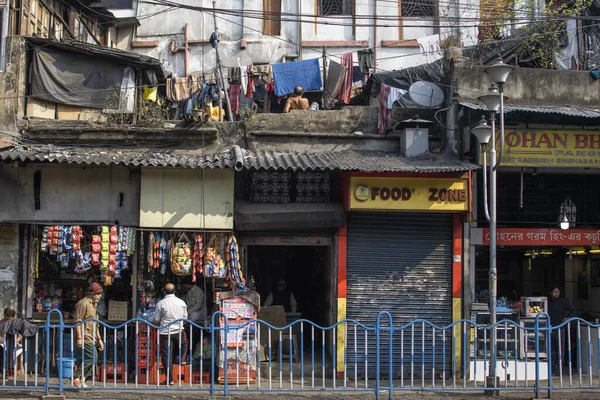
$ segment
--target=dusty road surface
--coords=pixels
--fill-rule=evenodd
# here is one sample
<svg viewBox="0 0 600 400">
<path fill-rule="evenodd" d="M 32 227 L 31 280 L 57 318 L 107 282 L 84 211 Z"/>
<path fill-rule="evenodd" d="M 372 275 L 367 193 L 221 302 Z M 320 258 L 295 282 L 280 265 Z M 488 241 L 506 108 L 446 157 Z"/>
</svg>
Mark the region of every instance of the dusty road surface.
<svg viewBox="0 0 600 400">
<path fill-rule="evenodd" d="M 282 393 L 267 392 L 249 394 L 245 393 L 235 393 L 228 396 L 218 395 L 211 397 L 205 393 L 190 391 L 152 392 L 148 391 L 132 392 L 121 392 L 95 390 L 91 391 L 65 391 L 66 399 L 137 400 L 172 400 L 176 399 L 191 400 L 210 400 L 214 399 L 233 400 L 329 400 L 375 400 L 375 395 L 371 393 L 332 393 L 328 392 Z M 468 393 L 464 392 L 451 393 L 411 392 L 397 392 L 393 395 L 395 400 L 472 400 L 498 399 L 498 397 L 484 396 L 481 391 Z M 574 390 L 572 391 L 557 391 L 553 394 L 552 399 L 569 400 L 600 400 L 600 390 Z M 0 400 L 11 400 L 40 399 L 42 392 L 21 391 L 6 389 L 8 390 L 0 390 Z M 533 391 L 525 392 L 501 392 L 499 399 L 522 400 L 535 399 Z M 388 393 L 382 393 L 380 400 L 388 399 Z M 541 398 L 547 398 L 547 393 L 543 393 Z"/>
</svg>

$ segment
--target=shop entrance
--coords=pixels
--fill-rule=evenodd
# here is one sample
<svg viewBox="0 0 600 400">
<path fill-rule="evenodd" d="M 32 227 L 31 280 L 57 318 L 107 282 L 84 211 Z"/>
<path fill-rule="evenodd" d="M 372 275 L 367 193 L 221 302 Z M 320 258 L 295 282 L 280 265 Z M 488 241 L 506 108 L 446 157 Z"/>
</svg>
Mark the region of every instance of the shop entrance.
<svg viewBox="0 0 600 400">
<path fill-rule="evenodd" d="M 257 290 L 261 296 L 261 306 L 265 301 L 269 294 L 276 289 L 277 282 L 282 279 L 286 282 L 287 288 L 293 293 L 297 303 L 297 313 L 287 313 L 288 321 L 301 318 L 310 320 L 322 326 L 328 326 L 334 324 L 334 306 L 335 302 L 334 289 L 334 278 L 331 246 L 279 245 L 249 245 L 247 248 L 248 276 L 255 281 Z"/>
<path fill-rule="evenodd" d="M 572 255 L 569 261 L 569 249 L 560 247 L 507 247 L 498 249 L 497 264 L 498 277 L 497 290 L 498 298 L 504 297 L 510 302 L 517 302 L 521 297 L 542 296 L 547 296 L 550 286 L 557 285 L 564 291 L 566 286 L 565 267 L 567 263 L 577 264 L 585 259 L 584 257 Z M 488 288 L 489 254 L 489 247 L 480 246 L 476 250 L 475 289 L 476 296 Z"/>
</svg>

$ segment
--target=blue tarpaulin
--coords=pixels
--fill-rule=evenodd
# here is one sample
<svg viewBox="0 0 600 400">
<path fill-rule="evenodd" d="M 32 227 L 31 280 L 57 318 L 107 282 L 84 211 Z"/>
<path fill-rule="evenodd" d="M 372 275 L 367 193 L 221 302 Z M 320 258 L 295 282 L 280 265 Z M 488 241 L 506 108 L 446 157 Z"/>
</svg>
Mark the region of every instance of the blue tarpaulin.
<svg viewBox="0 0 600 400">
<path fill-rule="evenodd" d="M 275 84 L 275 95 L 282 96 L 292 93 L 296 86 L 302 86 L 305 91 L 310 90 L 316 90 L 321 89 L 322 85 L 321 73 L 318 59 L 310 59 L 301 61 L 278 64 L 273 64 L 272 68 Z"/>
</svg>

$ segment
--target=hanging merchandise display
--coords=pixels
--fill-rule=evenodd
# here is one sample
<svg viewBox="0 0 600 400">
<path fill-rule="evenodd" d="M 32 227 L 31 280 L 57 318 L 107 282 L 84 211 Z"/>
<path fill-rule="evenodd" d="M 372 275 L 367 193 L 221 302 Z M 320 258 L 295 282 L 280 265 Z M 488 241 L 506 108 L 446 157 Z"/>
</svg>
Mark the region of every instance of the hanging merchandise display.
<svg viewBox="0 0 600 400">
<path fill-rule="evenodd" d="M 202 235 L 197 235 L 194 242 L 193 262 L 193 266 L 196 273 L 203 273 L 203 258 L 204 254 L 203 239 Z M 194 282 L 195 280 L 195 273 L 194 275 Z"/>
<path fill-rule="evenodd" d="M 248 290 L 245 284 L 245 280 L 242 275 L 242 272 L 239 260 L 239 252 L 237 242 L 235 237 L 231 235 L 228 241 L 226 250 L 227 272 L 227 278 L 231 286 L 232 290 L 237 291 L 244 291 Z"/>
<path fill-rule="evenodd" d="M 204 276 L 208 278 L 216 278 L 225 279 L 227 275 L 227 270 L 225 264 L 221 255 L 223 253 L 220 246 L 221 241 L 219 239 L 219 234 L 215 234 L 213 244 L 214 242 L 214 247 L 207 247 L 204 256 Z"/>
<path fill-rule="evenodd" d="M 188 276 L 194 273 L 192 266 L 192 247 L 184 233 L 179 241 L 174 245 L 171 251 L 171 270 L 174 275 L 179 276 Z"/>
<path fill-rule="evenodd" d="M 240 260 L 239 249 L 235 238 L 231 233 L 202 231 L 196 232 L 184 231 L 154 231 L 143 233 L 139 241 L 139 249 L 137 269 L 137 317 L 146 320 L 151 320 L 154 314 L 156 303 L 162 296 L 162 290 L 168 282 L 176 285 L 177 297 L 184 298 L 189 289 L 188 285 L 197 285 L 203 292 L 207 299 L 212 297 L 215 290 L 228 288 L 237 292 L 247 291 Z M 119 234 L 119 244 L 123 235 Z M 120 251 L 125 247 L 121 246 Z"/>
<path fill-rule="evenodd" d="M 36 313 L 57 309 L 63 311 L 63 316 L 67 321 L 69 313 L 73 313 L 76 302 L 85 296 L 85 291 L 91 282 L 100 282 L 105 287 L 105 302 L 110 298 L 119 301 L 128 300 L 126 287 L 130 282 L 130 258 L 134 255 L 136 248 L 136 228 L 113 225 L 109 226 L 52 225 L 39 228 L 32 241 L 34 248 L 29 278 L 31 290 L 27 291 L 34 293 L 32 301 L 32 311 Z M 118 281 L 117 291 L 113 293 L 107 289 Z M 43 315 L 34 315 L 34 319 L 44 319 Z"/>
<path fill-rule="evenodd" d="M 154 245 L 156 241 L 153 233 L 151 232 L 148 237 L 148 248 L 147 270 L 148 272 L 152 269 L 150 268 L 155 268 L 154 265 L 155 260 L 154 257 L 155 252 L 154 251 Z M 142 239 L 141 238 L 142 242 L 141 248 L 144 248 L 143 241 L 143 237 Z"/>
</svg>

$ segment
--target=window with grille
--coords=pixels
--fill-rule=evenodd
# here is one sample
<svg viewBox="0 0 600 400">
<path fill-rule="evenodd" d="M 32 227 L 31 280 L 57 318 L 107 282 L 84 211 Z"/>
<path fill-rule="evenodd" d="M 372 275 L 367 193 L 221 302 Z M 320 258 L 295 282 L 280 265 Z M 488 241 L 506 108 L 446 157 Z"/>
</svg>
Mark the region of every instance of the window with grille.
<svg viewBox="0 0 600 400">
<path fill-rule="evenodd" d="M 352 13 L 351 0 L 319 0 L 319 15 L 351 15 Z"/>
<path fill-rule="evenodd" d="M 296 203 L 305 203 L 330 202 L 330 177 L 328 173 L 310 172 L 299 172 L 296 176 Z"/>
<path fill-rule="evenodd" d="M 401 11 L 402 17 L 435 17 L 435 0 L 401 0 Z"/>
<path fill-rule="evenodd" d="M 331 196 L 332 179 L 329 173 L 325 172 L 298 172 L 296 173 L 288 172 L 257 171 L 250 174 L 249 185 L 249 200 L 253 202 L 270 203 L 324 203 L 332 201 Z"/>
<path fill-rule="evenodd" d="M 268 172 L 256 172 L 251 174 L 250 189 L 250 199 L 252 202 L 273 203 L 287 203 L 291 202 L 291 197 L 290 193 L 292 177 L 290 172 Z"/>
</svg>

